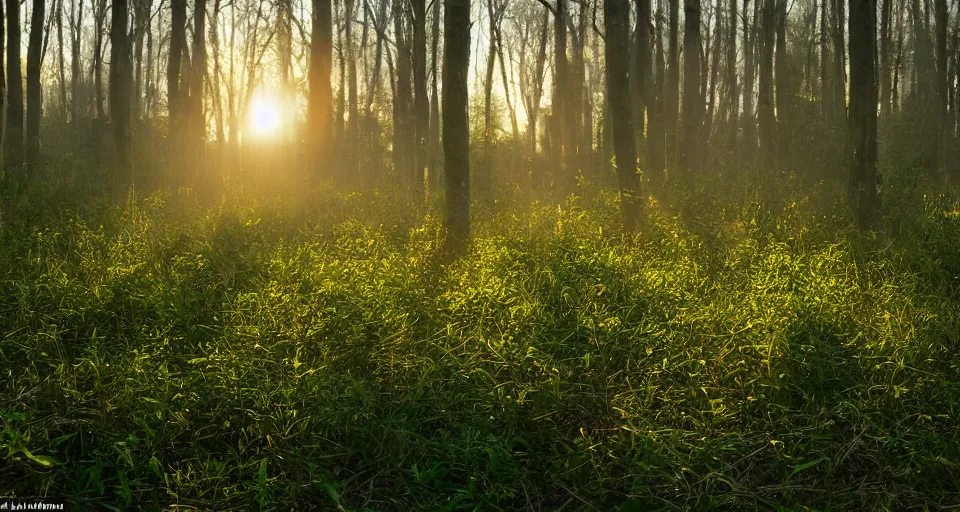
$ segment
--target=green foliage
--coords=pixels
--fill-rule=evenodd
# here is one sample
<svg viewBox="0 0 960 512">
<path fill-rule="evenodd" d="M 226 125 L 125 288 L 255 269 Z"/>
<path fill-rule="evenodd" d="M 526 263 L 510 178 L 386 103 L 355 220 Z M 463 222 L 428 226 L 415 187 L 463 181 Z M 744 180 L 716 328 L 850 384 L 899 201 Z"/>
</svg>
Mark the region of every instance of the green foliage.
<svg viewBox="0 0 960 512">
<path fill-rule="evenodd" d="M 562 204 L 490 205 L 477 210 L 474 241 L 466 257 L 440 266 L 441 226 L 431 211 L 405 207 L 390 193 L 339 195 L 323 188 L 272 198 L 233 190 L 219 204 L 203 205 L 186 194 L 155 194 L 121 208 L 69 201 L 71 185 L 44 183 L 23 192 L 0 236 L 0 495 L 62 495 L 83 508 L 307 509 L 339 510 L 690 509 L 810 508 L 838 510 L 930 508 L 960 504 L 960 342 L 960 202 L 906 175 L 885 177 L 887 211 L 882 232 L 860 234 L 850 229 L 840 186 L 746 173 L 678 180 L 647 208 L 646 227 L 633 239 L 619 236 L 616 195 L 586 190 Z"/>
</svg>

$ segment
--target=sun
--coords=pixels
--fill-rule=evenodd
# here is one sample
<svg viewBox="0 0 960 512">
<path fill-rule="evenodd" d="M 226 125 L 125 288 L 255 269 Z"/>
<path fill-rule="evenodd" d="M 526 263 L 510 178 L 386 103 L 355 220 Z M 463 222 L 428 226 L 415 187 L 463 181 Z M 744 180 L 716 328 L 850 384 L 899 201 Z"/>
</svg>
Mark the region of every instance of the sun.
<svg viewBox="0 0 960 512">
<path fill-rule="evenodd" d="M 264 89 L 260 89 L 252 96 L 248 112 L 248 124 L 250 132 L 259 137 L 268 137 L 277 134 L 282 125 L 282 111 L 280 103 L 275 93 Z"/>
</svg>

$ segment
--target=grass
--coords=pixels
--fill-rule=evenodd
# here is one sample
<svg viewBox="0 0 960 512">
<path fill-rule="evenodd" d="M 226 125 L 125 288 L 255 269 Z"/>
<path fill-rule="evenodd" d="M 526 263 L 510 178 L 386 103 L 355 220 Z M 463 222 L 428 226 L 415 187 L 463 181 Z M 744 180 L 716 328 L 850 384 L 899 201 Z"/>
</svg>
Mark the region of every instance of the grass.
<svg viewBox="0 0 960 512">
<path fill-rule="evenodd" d="M 934 509 L 960 505 L 960 218 L 957 197 L 903 177 L 886 178 L 887 212 L 877 232 L 854 232 L 835 184 L 808 184 L 791 175 L 762 179 L 748 174 L 682 181 L 650 203 L 643 233 L 628 239 L 618 234 L 615 196 L 600 192 L 557 204 L 512 202 L 477 207 L 474 242 L 466 256 L 450 265 L 439 264 L 440 222 L 431 211 L 406 208 L 391 194 L 339 195 L 323 189 L 281 199 L 234 193 L 215 205 L 204 205 L 185 194 L 156 194 L 123 208 L 55 195 L 55 185 L 23 195 L 18 216 L 0 235 L 0 496 L 60 495 L 81 509 L 318 510 L 411 510 Z"/>
</svg>

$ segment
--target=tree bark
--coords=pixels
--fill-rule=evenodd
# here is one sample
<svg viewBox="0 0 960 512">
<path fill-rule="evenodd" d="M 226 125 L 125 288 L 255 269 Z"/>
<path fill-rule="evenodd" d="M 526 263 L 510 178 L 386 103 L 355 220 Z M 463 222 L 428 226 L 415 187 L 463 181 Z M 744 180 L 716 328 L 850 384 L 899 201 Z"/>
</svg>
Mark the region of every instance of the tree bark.
<svg viewBox="0 0 960 512">
<path fill-rule="evenodd" d="M 7 69 L 6 78 L 8 87 L 3 146 L 4 165 L 8 173 L 18 174 L 23 164 L 23 127 L 24 115 L 21 65 L 21 53 L 20 8 L 18 0 L 6 0 L 7 32 Z"/>
<path fill-rule="evenodd" d="M 115 199 L 125 197 L 128 190 L 134 186 L 132 154 L 130 130 L 131 110 L 131 47 L 128 30 L 128 19 L 129 13 L 128 0 L 113 0 L 111 29 L 110 33 L 111 47 L 110 84 L 109 97 L 116 156 L 114 167 L 114 189 Z"/>
<path fill-rule="evenodd" d="M 63 23 L 63 0 L 56 0 L 56 18 L 57 32 L 58 52 L 57 56 L 58 70 L 58 83 L 61 117 L 65 122 L 68 118 L 68 110 L 66 87 L 66 80 L 64 56 Z"/>
<path fill-rule="evenodd" d="M 635 231 L 639 215 L 640 195 L 640 182 L 637 170 L 636 135 L 633 128 L 633 120 L 629 74 L 630 32 L 628 28 L 629 18 L 629 5 L 626 0 L 604 0 L 605 49 L 607 95 L 611 105 L 614 150 L 620 197 L 623 230 L 628 233 Z"/>
<path fill-rule="evenodd" d="M 470 236 L 470 173 L 469 150 L 468 78 L 470 51 L 470 0 L 445 0 L 443 89 L 442 93 L 443 109 L 443 141 L 445 160 L 446 209 L 445 224 L 447 231 L 446 247 L 452 254 L 459 254 L 464 251 Z"/>
<path fill-rule="evenodd" d="M 313 17 L 310 52 L 309 85 L 309 98 L 308 102 L 310 139 L 313 152 L 310 164 L 311 176 L 318 177 L 325 171 L 329 172 L 329 160 L 331 147 L 332 107 L 331 71 L 332 67 L 332 0 L 312 0 Z"/>
<path fill-rule="evenodd" d="M 413 15 L 413 64 L 414 86 L 415 150 L 415 165 L 413 169 L 412 186 L 414 200 L 419 203 L 425 199 L 425 178 L 428 166 L 429 110 L 430 100 L 427 90 L 427 69 L 426 54 L 427 50 L 426 33 L 426 7 L 425 0 L 411 0 Z"/>
<path fill-rule="evenodd" d="M 891 12 L 892 0 L 882 0 L 882 5 L 880 21 L 879 48 L 879 57 L 880 61 L 879 76 L 880 96 L 881 118 L 888 119 L 890 112 L 891 83 L 890 64 L 890 34 Z"/>
<path fill-rule="evenodd" d="M 201 173 L 206 135 L 206 117 L 204 111 L 204 81 L 206 73 L 206 0 L 195 0 L 193 42 L 188 113 L 189 119 L 189 126 L 187 131 L 190 137 L 189 150 L 192 155 L 190 180 L 195 184 L 205 186 L 210 185 L 205 178 L 211 173 Z M 204 183 L 200 183 L 200 179 L 204 179 Z"/>
<path fill-rule="evenodd" d="M 701 46 L 700 33 L 700 19 L 701 9 L 699 0 L 684 0 L 685 25 L 684 32 L 684 83 L 683 106 L 683 142 L 679 157 L 680 169 L 699 172 L 703 144 L 702 129 L 703 107 L 703 97 L 700 89 L 701 57 L 698 50 Z"/>
<path fill-rule="evenodd" d="M 171 21 L 170 48 L 167 65 L 167 90 L 170 149 L 169 147 L 170 165 L 169 180 L 173 183 L 179 184 L 182 171 L 180 167 L 181 159 L 177 157 L 183 150 L 183 105 L 185 93 L 181 89 L 180 78 L 183 52 L 186 44 L 186 0 L 171 0 Z"/>
<path fill-rule="evenodd" d="M 26 131 L 26 162 L 30 167 L 38 162 L 40 150 L 40 127 L 42 116 L 42 101 L 41 68 L 44 25 L 45 0 L 34 0 L 32 4 L 31 23 L 28 47 L 27 64 L 27 108 Z"/>
<path fill-rule="evenodd" d="M 666 85 L 666 95 L 664 120 L 666 128 L 666 148 L 667 156 L 666 163 L 667 167 L 673 170 L 677 169 L 679 105 L 679 80 L 680 74 L 679 51 L 679 0 L 669 0 L 669 31 L 668 58 L 667 62 L 668 68 L 668 75 Z"/>
<path fill-rule="evenodd" d="M 738 19 L 737 9 L 738 5 L 737 0 L 730 0 L 729 9 L 730 13 L 729 24 L 730 22 L 727 46 L 727 78 L 729 94 L 728 102 L 730 110 L 729 134 L 730 148 L 732 154 L 736 154 L 739 125 L 739 93 L 737 83 L 737 52 L 736 48 Z"/>
<path fill-rule="evenodd" d="M 761 27 L 761 52 L 759 85 L 758 108 L 762 162 L 766 169 L 773 169 L 776 163 L 776 121 L 774 113 L 773 96 L 773 71 L 774 37 L 775 32 L 774 25 L 775 9 L 774 4 L 776 0 L 763 0 Z"/>
<path fill-rule="evenodd" d="M 850 38 L 851 88 L 850 101 L 852 166 L 850 170 L 849 195 L 858 226 L 862 229 L 868 228 L 875 222 L 880 202 L 877 187 L 877 94 L 876 71 L 876 0 L 850 0 Z"/>
</svg>

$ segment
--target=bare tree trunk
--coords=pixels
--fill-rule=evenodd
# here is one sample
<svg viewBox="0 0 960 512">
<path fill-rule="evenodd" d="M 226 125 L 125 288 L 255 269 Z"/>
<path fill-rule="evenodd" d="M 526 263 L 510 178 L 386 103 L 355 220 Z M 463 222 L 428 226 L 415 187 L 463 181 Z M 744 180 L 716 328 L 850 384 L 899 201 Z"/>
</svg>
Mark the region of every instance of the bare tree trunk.
<svg viewBox="0 0 960 512">
<path fill-rule="evenodd" d="M 716 4 L 714 8 L 715 13 L 714 36 L 712 55 L 712 65 L 710 65 L 709 85 L 707 95 L 708 110 L 704 127 L 706 140 L 712 141 L 713 137 L 713 129 L 717 98 L 717 85 L 722 54 L 721 49 L 723 38 L 722 0 L 716 0 Z M 709 65 L 708 61 L 703 62 Z"/>
<path fill-rule="evenodd" d="M 557 142 L 558 167 L 560 171 L 561 190 L 572 190 L 575 169 L 570 160 L 571 149 L 569 145 L 571 141 L 567 134 L 571 128 L 568 124 L 568 89 L 570 85 L 567 56 L 567 38 L 568 0 L 557 0 L 557 5 L 554 20 L 555 43 L 554 50 L 554 70 L 555 74 L 553 100 L 554 131 Z"/>
<path fill-rule="evenodd" d="M 776 151 L 775 166 L 780 170 L 786 163 L 791 161 L 791 156 L 789 151 L 791 138 L 790 127 L 790 117 L 793 87 L 792 83 L 794 79 L 786 51 L 786 24 L 787 0 L 775 0 L 776 12 L 775 16 L 776 38 L 776 65 L 775 69 L 776 77 L 775 87 L 776 93 Z"/>
<path fill-rule="evenodd" d="M 441 191 L 442 183 L 440 178 L 442 170 L 442 156 L 440 134 L 440 111 L 438 82 L 439 62 L 439 51 L 441 7 L 442 1 L 434 0 L 434 5 L 432 25 L 431 58 L 431 75 L 430 129 L 429 159 L 430 167 L 428 172 L 430 187 L 429 194 Z"/>
<path fill-rule="evenodd" d="M 636 92 L 633 107 L 634 128 L 637 134 L 637 140 L 642 142 L 645 131 L 645 110 L 652 106 L 651 85 L 651 35 L 650 31 L 651 21 L 651 0 L 636 0 L 637 15 L 636 42 L 635 46 L 634 65 L 637 75 L 634 81 Z"/>
<path fill-rule="evenodd" d="M 764 1 L 761 24 L 761 52 L 759 85 L 758 108 L 762 162 L 765 168 L 769 170 L 774 168 L 776 164 L 776 121 L 774 113 L 773 96 L 773 63 L 775 27 L 774 29 L 775 8 L 774 3 L 778 0 L 761 0 Z"/>
<path fill-rule="evenodd" d="M 40 125 L 42 117 L 42 90 L 40 74 L 41 70 L 43 33 L 44 27 L 44 0 L 34 0 L 32 4 L 30 33 L 28 46 L 27 65 L 27 105 L 26 140 L 26 162 L 28 166 L 33 166 L 38 162 L 40 150 Z"/>
<path fill-rule="evenodd" d="M 613 138 L 621 205 L 621 211 L 624 231 L 629 233 L 634 231 L 639 217 L 640 201 L 640 182 L 637 170 L 636 135 L 633 128 L 633 118 L 629 75 L 630 33 L 628 28 L 629 18 L 629 5 L 626 0 L 606 0 L 604 3 L 605 47 L 607 95 L 611 104 L 611 111 L 613 126 Z"/>
<path fill-rule="evenodd" d="M 730 149 L 732 154 L 736 154 L 739 125 L 739 93 L 737 85 L 737 52 L 736 48 L 738 19 L 737 9 L 738 5 L 737 0 L 730 0 L 729 8 L 730 14 L 729 23 L 730 23 L 727 46 L 727 78 L 729 94 L 728 102 L 730 110 L 729 135 L 730 139 Z"/>
<path fill-rule="evenodd" d="M 934 0 L 936 59 L 936 101 L 938 143 L 937 166 L 938 172 L 946 178 L 947 162 L 947 154 L 946 150 L 948 129 L 947 122 L 948 105 L 947 100 L 948 83 L 947 62 L 947 33 L 948 17 L 946 0 Z"/>
<path fill-rule="evenodd" d="M 668 58 L 667 62 L 668 68 L 668 78 L 666 84 L 667 88 L 665 106 L 666 145 L 667 155 L 666 163 L 668 168 L 674 170 L 678 168 L 678 149 L 679 145 L 678 136 L 679 106 L 679 80 L 680 74 L 679 51 L 679 0 L 669 0 L 669 33 Z"/>
<path fill-rule="evenodd" d="M 111 44 L 110 87 L 109 96 L 114 140 L 116 149 L 116 158 L 114 166 L 114 191 L 115 199 L 125 197 L 128 190 L 134 187 L 133 167 L 130 128 L 131 112 L 130 108 L 131 96 L 131 47 L 128 29 L 129 6 L 126 0 L 113 0 L 111 11 L 112 17 L 110 36 Z"/>
<path fill-rule="evenodd" d="M 679 166 L 681 170 L 699 171 L 701 161 L 703 142 L 702 132 L 703 108 L 703 97 L 700 93 L 701 58 L 697 49 L 701 48 L 700 33 L 700 5 L 699 0 L 684 0 L 685 23 L 684 28 L 684 83 L 683 106 L 683 142 L 679 156 Z"/>
<path fill-rule="evenodd" d="M 425 199 L 425 177 L 428 166 L 429 106 L 430 99 L 427 92 L 426 33 L 426 7 L 425 0 L 411 0 L 413 15 L 413 60 L 415 128 L 415 165 L 413 169 L 412 182 L 414 201 L 421 202 Z"/>
<path fill-rule="evenodd" d="M 2 61 L 2 57 L 4 53 L 4 46 L 7 36 L 4 32 L 5 25 L 4 21 L 5 17 L 4 8 L 4 2 L 0 1 L 0 61 Z M 5 73 L 0 70 L 0 114 L 4 112 L 4 105 L 7 99 L 7 89 L 5 77 Z M 5 147 L 6 143 L 3 137 L 5 130 L 4 121 L 0 115 L 0 146 Z M 6 166 L 6 162 L 4 159 L 4 166 Z"/>
<path fill-rule="evenodd" d="M 63 0 L 56 0 L 56 19 L 57 31 L 58 53 L 57 57 L 58 69 L 58 84 L 61 116 L 65 122 L 68 119 L 65 66 L 64 57 L 63 23 Z"/>
<path fill-rule="evenodd" d="M 445 0 L 443 89 L 443 142 L 446 167 L 445 177 L 446 191 L 446 207 L 445 226 L 447 230 L 447 250 L 454 254 L 463 253 L 470 236 L 470 191 L 468 85 L 467 80 L 470 55 L 470 0 Z"/>
<path fill-rule="evenodd" d="M 83 14 L 83 0 L 71 0 L 71 11 L 70 16 L 71 36 L 71 123 L 76 124 L 79 117 L 79 106 L 81 102 L 81 92 L 82 66 L 80 53 L 81 39 L 81 25 Z M 79 1 L 79 15 L 77 12 L 77 1 Z"/>
<path fill-rule="evenodd" d="M 416 168 L 416 147 L 415 128 L 413 116 L 413 93 L 411 89 L 411 63 L 410 48 L 407 43 L 406 32 L 406 26 L 403 22 L 407 17 L 405 8 L 402 1 L 395 1 L 394 6 L 394 13 L 395 33 L 397 52 L 397 86 L 395 98 L 395 137 L 397 142 L 394 144 L 396 172 L 409 188 Z"/>
<path fill-rule="evenodd" d="M 884 119 L 888 119 L 890 112 L 891 80 L 890 71 L 890 39 L 891 5 L 893 0 L 882 0 L 879 42 L 879 56 L 880 62 L 879 77 L 880 95 L 881 117 Z"/>
<path fill-rule="evenodd" d="M 23 127 L 24 115 L 21 67 L 21 53 L 20 8 L 18 0 L 6 0 L 7 28 L 7 71 L 6 76 L 8 88 L 3 145 L 4 149 L 3 153 L 5 169 L 12 174 L 18 173 L 23 164 Z"/>
<path fill-rule="evenodd" d="M 168 55 L 167 76 L 167 89 L 170 146 L 169 153 L 171 162 L 169 179 L 172 183 L 181 184 L 182 177 L 181 162 L 177 155 L 183 151 L 182 142 L 183 144 L 182 130 L 184 130 L 183 107 L 185 92 L 181 87 L 180 81 L 182 57 L 186 41 L 186 0 L 171 0 L 171 23 L 170 50 Z"/>
<path fill-rule="evenodd" d="M 484 126 L 483 137 L 484 143 L 483 182 L 491 179 L 493 167 L 492 156 L 492 133 L 493 129 L 492 108 L 492 95 L 494 74 L 497 55 L 496 51 L 495 26 L 499 13 L 495 11 L 493 0 L 487 0 L 486 5 L 487 6 L 489 43 L 487 53 L 487 59 L 484 86 Z"/>
<path fill-rule="evenodd" d="M 658 6 L 656 18 L 655 44 L 654 48 L 656 69 L 655 94 L 651 94 L 649 98 L 654 101 L 654 108 L 650 120 L 650 126 L 647 143 L 650 155 L 650 165 L 654 186 L 661 189 L 664 181 L 666 132 L 665 101 L 665 86 L 667 78 L 665 74 L 666 69 L 665 64 L 663 46 L 663 29 L 664 19 L 663 4 L 664 0 L 658 0 Z"/>
<path fill-rule="evenodd" d="M 851 87 L 850 101 L 852 166 L 850 170 L 849 196 L 859 227 L 864 230 L 874 223 L 878 214 L 880 203 L 877 186 L 877 105 L 876 60 L 876 0 L 850 0 L 850 41 Z"/>
<path fill-rule="evenodd" d="M 346 153 L 346 163 L 347 177 L 355 177 L 358 170 L 357 166 L 359 161 L 355 156 L 354 152 L 358 142 L 359 124 L 358 86 L 357 77 L 356 55 L 353 34 L 354 0 L 345 0 L 345 23 L 344 36 L 345 54 L 347 69 L 347 127 L 345 144 L 348 149 Z"/>
<path fill-rule="evenodd" d="M 748 161 L 753 158 L 757 144 L 756 120 L 754 106 L 754 87 L 755 83 L 757 30 L 759 23 L 758 11 L 761 0 L 755 0 L 753 8 L 752 25 L 748 18 L 749 0 L 744 0 L 743 6 L 744 26 L 744 31 L 743 41 L 745 57 L 743 92 L 743 124 L 744 128 L 743 137 L 743 144 Z"/>
<path fill-rule="evenodd" d="M 317 177 L 326 169 L 331 148 L 332 106 L 331 72 L 332 66 L 332 9 L 331 0 L 312 0 L 313 10 L 313 19 L 310 51 L 309 88 L 309 116 L 310 140 L 314 149 L 309 167 L 312 176 Z"/>
</svg>

